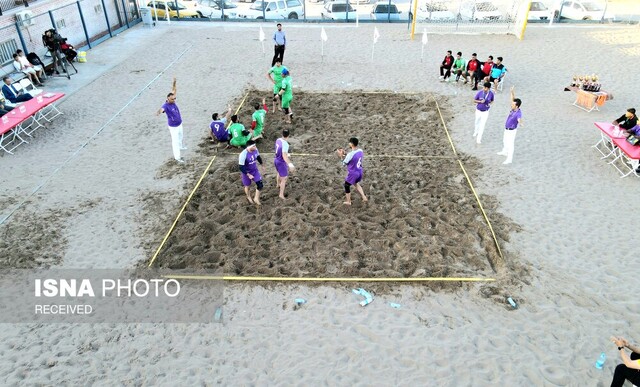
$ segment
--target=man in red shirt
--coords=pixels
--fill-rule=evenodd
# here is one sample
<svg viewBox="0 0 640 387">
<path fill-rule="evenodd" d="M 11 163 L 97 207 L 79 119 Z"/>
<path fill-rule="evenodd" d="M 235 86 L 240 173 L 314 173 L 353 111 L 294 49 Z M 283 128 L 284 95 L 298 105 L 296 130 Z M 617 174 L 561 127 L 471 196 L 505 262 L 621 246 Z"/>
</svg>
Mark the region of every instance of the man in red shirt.
<svg viewBox="0 0 640 387">
<path fill-rule="evenodd" d="M 440 75 L 439 79 L 442 81 L 445 81 L 450 77 L 451 73 L 451 69 L 453 64 L 453 60 L 452 51 L 448 50 L 446 55 L 442 62 L 441 66 L 440 67 Z"/>
<path fill-rule="evenodd" d="M 477 86 L 481 76 L 479 73 L 481 70 L 482 63 L 477 59 L 477 54 L 473 52 L 471 59 L 467 65 L 467 69 L 464 75 L 465 77 L 465 85 L 468 81 L 469 76 L 473 85 L 473 90 L 477 90 Z"/>
<path fill-rule="evenodd" d="M 482 72 L 481 76 L 488 81 L 488 77 L 489 77 L 494 64 L 493 60 L 493 56 L 489 55 L 488 59 L 482 66 Z"/>
</svg>

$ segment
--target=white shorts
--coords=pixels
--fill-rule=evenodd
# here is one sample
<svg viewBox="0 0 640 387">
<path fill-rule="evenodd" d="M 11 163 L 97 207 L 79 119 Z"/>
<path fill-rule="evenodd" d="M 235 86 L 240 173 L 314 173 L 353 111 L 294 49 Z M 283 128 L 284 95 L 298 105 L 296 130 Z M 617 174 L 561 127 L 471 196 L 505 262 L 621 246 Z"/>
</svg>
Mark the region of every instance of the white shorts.
<svg viewBox="0 0 640 387">
<path fill-rule="evenodd" d="M 23 73 L 26 74 L 36 74 L 36 72 L 41 71 L 41 67 L 39 66 L 32 66 L 34 67 L 29 67 L 22 70 Z"/>
</svg>

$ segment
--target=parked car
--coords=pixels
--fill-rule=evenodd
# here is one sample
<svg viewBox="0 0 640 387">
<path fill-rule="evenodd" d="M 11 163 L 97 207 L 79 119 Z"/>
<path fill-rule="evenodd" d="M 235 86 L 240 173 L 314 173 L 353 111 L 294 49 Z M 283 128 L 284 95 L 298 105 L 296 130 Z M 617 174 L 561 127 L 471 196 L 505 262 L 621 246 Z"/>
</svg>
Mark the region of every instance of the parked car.
<svg viewBox="0 0 640 387">
<path fill-rule="evenodd" d="M 262 19 L 266 17 L 266 19 L 297 19 L 304 16 L 304 8 L 300 0 L 283 0 L 264 2 L 266 1 L 258 0 L 252 4 L 248 10 L 243 10 L 239 11 L 238 16 L 240 18 L 257 19 Z"/>
<path fill-rule="evenodd" d="M 551 17 L 552 13 L 550 9 L 541 1 L 532 1 L 530 5 L 528 16 L 528 20 L 547 20 Z"/>
<path fill-rule="evenodd" d="M 198 0 L 198 5 L 196 9 L 200 16 L 209 18 L 214 19 L 222 19 L 222 9 L 221 5 L 223 5 L 224 11 L 224 18 L 227 19 L 232 18 L 230 19 L 237 18 L 238 12 L 237 5 L 227 0 Z"/>
<path fill-rule="evenodd" d="M 614 17 L 604 14 L 605 10 L 601 4 L 595 1 L 586 1 L 572 0 L 570 1 L 565 1 L 561 3 L 556 3 L 556 6 L 554 10 L 554 17 L 557 18 L 559 17 L 574 20 L 599 20 L 603 19 L 614 19 Z"/>
<path fill-rule="evenodd" d="M 166 18 L 168 13 L 170 18 L 178 18 L 178 10 L 181 18 L 199 18 L 200 16 L 196 11 L 187 7 L 183 4 L 179 2 L 177 4 L 173 1 L 155 0 L 157 1 L 152 1 L 147 4 L 148 7 L 151 8 L 152 16 L 159 18 Z"/>
<path fill-rule="evenodd" d="M 349 16 L 349 19 L 355 19 L 356 15 L 356 10 L 351 5 L 344 2 L 330 2 L 325 4 L 321 12 L 322 19 L 339 20 L 347 20 L 347 16 Z"/>
<path fill-rule="evenodd" d="M 490 1 L 482 0 L 484 1 L 469 1 L 461 4 L 460 9 L 460 15 L 461 19 L 476 21 L 487 21 L 498 20 L 502 18 L 502 14 L 495 5 Z"/>
<path fill-rule="evenodd" d="M 400 20 L 401 11 L 399 11 L 395 3 L 390 3 L 386 1 L 382 1 L 375 4 L 372 9 L 371 14 L 371 19 L 376 20 Z"/>
<path fill-rule="evenodd" d="M 457 19 L 457 8 L 455 13 L 450 10 L 448 3 L 440 1 L 434 2 L 428 2 L 418 7 L 417 14 L 418 20 L 424 20 L 447 21 L 453 21 Z"/>
</svg>

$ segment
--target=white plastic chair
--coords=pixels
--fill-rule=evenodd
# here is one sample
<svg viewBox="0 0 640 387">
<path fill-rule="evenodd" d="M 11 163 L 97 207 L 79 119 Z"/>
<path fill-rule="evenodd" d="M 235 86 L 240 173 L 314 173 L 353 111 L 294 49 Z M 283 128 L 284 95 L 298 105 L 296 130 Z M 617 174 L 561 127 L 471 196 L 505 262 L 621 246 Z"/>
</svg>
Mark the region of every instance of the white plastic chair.
<svg viewBox="0 0 640 387">
<path fill-rule="evenodd" d="M 24 78 L 19 81 L 19 83 L 21 86 L 25 93 L 29 93 L 33 96 L 35 96 L 41 93 L 42 93 L 42 89 L 38 89 L 28 78 Z"/>
<path fill-rule="evenodd" d="M 506 68 L 505 71 L 503 74 L 501 79 L 498 83 L 497 88 L 499 91 L 503 91 L 503 87 L 504 83 L 507 73 Z"/>
</svg>

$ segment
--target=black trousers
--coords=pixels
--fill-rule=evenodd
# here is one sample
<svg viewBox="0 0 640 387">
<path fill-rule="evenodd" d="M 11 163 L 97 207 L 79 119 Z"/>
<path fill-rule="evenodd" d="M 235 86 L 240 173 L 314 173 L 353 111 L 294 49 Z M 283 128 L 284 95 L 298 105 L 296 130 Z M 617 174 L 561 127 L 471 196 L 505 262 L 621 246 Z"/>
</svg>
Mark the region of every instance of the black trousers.
<svg viewBox="0 0 640 387">
<path fill-rule="evenodd" d="M 441 65 L 440 68 L 440 76 L 442 76 L 445 78 L 449 78 L 451 74 L 451 67 L 453 66 L 449 66 Z"/>
<path fill-rule="evenodd" d="M 284 55 L 285 47 L 284 45 L 275 45 L 274 48 L 274 56 L 272 62 L 272 66 L 274 66 L 277 59 L 279 59 L 282 64 Z"/>
<path fill-rule="evenodd" d="M 612 382 L 610 387 L 622 387 L 625 381 L 628 380 L 635 385 L 640 385 L 640 370 L 634 369 L 629 368 L 623 364 L 619 364 L 616 368 L 614 374 Z M 631 360 L 636 360 L 640 359 L 640 354 L 633 352 L 630 357 Z"/>
</svg>

